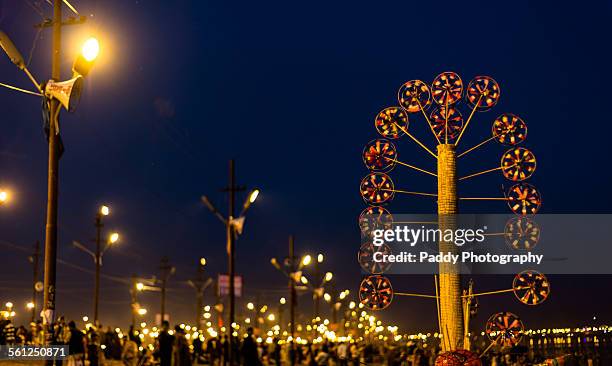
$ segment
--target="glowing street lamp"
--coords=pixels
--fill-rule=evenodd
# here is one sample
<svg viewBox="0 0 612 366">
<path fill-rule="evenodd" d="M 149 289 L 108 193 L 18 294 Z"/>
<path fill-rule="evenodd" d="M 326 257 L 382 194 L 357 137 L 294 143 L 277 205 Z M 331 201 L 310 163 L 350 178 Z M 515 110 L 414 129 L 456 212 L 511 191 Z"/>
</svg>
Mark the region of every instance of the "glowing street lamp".
<svg viewBox="0 0 612 366">
<path fill-rule="evenodd" d="M 311 263 L 312 259 L 312 257 L 311 256 L 307 254 L 302 259 L 302 264 L 303 266 L 307 266 Z"/>
<path fill-rule="evenodd" d="M 254 308 L 255 308 L 253 303 L 252 302 L 248 302 L 250 303 L 247 303 L 247 308 L 250 310 L 254 310 Z"/>
<path fill-rule="evenodd" d="M 33 302 L 29 302 L 26 304 L 26 308 L 29 310 L 32 310 L 34 308 L 35 304 Z"/>
<path fill-rule="evenodd" d="M 108 216 L 110 212 L 110 208 L 108 206 L 104 205 L 103 204 L 100 208 L 100 209 L 99 213 L 104 216 Z"/>
<path fill-rule="evenodd" d="M 147 313 L 147 309 L 143 308 L 139 308 L 141 309 L 138 309 L 138 314 L 142 316 L 146 315 Z"/>
<path fill-rule="evenodd" d="M 113 244 L 117 242 L 119 239 L 119 235 L 116 231 L 109 236 L 109 240 L 108 242 L 109 244 Z"/>
<path fill-rule="evenodd" d="M 99 53 L 100 49 L 99 43 L 97 39 L 93 37 L 87 39 L 83 45 L 82 48 L 82 54 L 85 59 L 89 62 L 90 62 L 96 59 Z"/>
<path fill-rule="evenodd" d="M 141 282 L 140 282 L 136 284 L 136 289 L 139 291 L 143 291 L 145 287 L 145 285 Z"/>
<path fill-rule="evenodd" d="M 75 75 L 79 75 L 84 77 L 88 75 L 92 68 L 95 61 L 98 56 L 100 51 L 100 47 L 99 43 L 97 39 L 92 37 L 85 41 L 81 48 L 81 53 L 77 57 L 73 65 L 72 71 Z"/>
<path fill-rule="evenodd" d="M 7 191 L 3 190 L 0 189 L 0 205 L 4 204 L 8 201 L 9 197 L 9 195 Z"/>
<path fill-rule="evenodd" d="M 326 282 L 330 282 L 333 278 L 333 274 L 332 272 L 328 272 L 325 274 L 324 281 Z"/>
<path fill-rule="evenodd" d="M 200 259 L 200 264 L 201 266 L 205 266 L 207 262 L 206 260 L 207 259 L 203 257 L 201 258 Z"/>
<path fill-rule="evenodd" d="M 279 301 L 280 304 L 282 305 L 286 304 L 286 300 L 285 297 L 281 297 Z"/>
<path fill-rule="evenodd" d="M 317 261 L 318 263 L 322 263 L 324 260 L 324 255 L 321 253 L 319 253 L 317 257 Z"/>
</svg>

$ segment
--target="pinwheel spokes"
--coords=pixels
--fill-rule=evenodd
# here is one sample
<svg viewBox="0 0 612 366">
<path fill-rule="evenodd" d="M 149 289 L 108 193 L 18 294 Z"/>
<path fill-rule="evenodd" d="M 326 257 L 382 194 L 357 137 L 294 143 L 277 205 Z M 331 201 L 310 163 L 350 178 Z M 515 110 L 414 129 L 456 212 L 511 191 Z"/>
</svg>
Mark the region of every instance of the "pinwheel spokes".
<svg viewBox="0 0 612 366">
<path fill-rule="evenodd" d="M 460 133 L 463 127 L 463 117 L 457 108 L 441 106 L 432 111 L 430 118 L 431 123 L 434 133 L 438 139 L 444 138 L 448 140 L 455 139 Z"/>
<path fill-rule="evenodd" d="M 492 127 L 492 138 L 497 140 L 500 143 L 513 146 L 521 143 L 527 138 L 527 127 L 525 122 L 519 117 L 513 114 L 505 113 L 496 118 Z"/>
<path fill-rule="evenodd" d="M 478 76 L 471 80 L 466 90 L 466 99 L 468 104 L 479 111 L 485 111 L 495 106 L 499 100 L 500 94 L 500 89 L 498 83 L 490 77 L 486 76 Z"/>
<path fill-rule="evenodd" d="M 364 148 L 362 156 L 364 163 L 369 170 L 376 171 L 384 172 L 392 170 L 395 166 L 397 155 L 396 149 L 393 143 L 386 139 L 376 139 L 369 142 Z"/>
<path fill-rule="evenodd" d="M 521 302 L 527 305 L 537 305 L 542 303 L 548 298 L 550 291 L 550 283 L 545 275 L 535 270 L 526 270 L 516 275 L 513 281 L 513 288 L 516 298 Z"/>
<path fill-rule="evenodd" d="M 389 211 L 383 207 L 379 206 L 370 206 L 363 210 L 360 215 L 358 220 L 361 231 L 366 237 L 371 237 L 374 230 L 383 229 L 388 229 L 392 228 L 393 224 L 393 218 Z"/>
<path fill-rule="evenodd" d="M 401 86 L 398 92 L 398 101 L 401 107 L 408 113 L 414 113 L 422 110 L 431 104 L 431 92 L 429 86 L 421 80 L 410 80 Z"/>
<path fill-rule="evenodd" d="M 536 159 L 533 153 L 529 150 L 521 147 L 513 148 L 507 151 L 502 155 L 501 162 L 501 167 L 503 175 L 508 179 L 514 181 L 522 181 L 530 178 L 535 171 L 536 167 Z"/>
<path fill-rule="evenodd" d="M 366 307 L 371 310 L 381 310 L 386 308 L 391 304 L 393 297 L 393 290 L 390 282 L 386 277 L 379 275 L 371 275 L 364 278 L 360 284 L 359 295 L 360 302 Z"/>
<path fill-rule="evenodd" d="M 374 255 L 383 258 L 382 256 L 392 254 L 392 251 L 388 244 L 385 243 L 378 247 L 369 241 L 361 245 L 358 254 L 358 261 L 364 271 L 373 274 L 381 274 L 389 270 L 391 262 L 387 261 L 375 261 Z"/>
<path fill-rule="evenodd" d="M 371 205 L 379 205 L 391 200 L 394 195 L 394 185 L 391 179 L 387 174 L 381 173 L 372 173 L 363 178 L 360 187 L 360 192 L 365 202 Z"/>
<path fill-rule="evenodd" d="M 389 139 L 397 139 L 403 136 L 408 126 L 408 116 L 402 108 L 398 107 L 388 107 L 379 112 L 375 119 L 375 126 L 378 132 L 383 136 Z"/>
<path fill-rule="evenodd" d="M 520 183 L 513 185 L 509 190 L 506 199 L 511 210 L 516 214 L 522 216 L 531 215 L 535 215 L 539 209 L 542 201 L 541 196 L 537 189 L 532 185 L 525 183 Z"/>
<path fill-rule="evenodd" d="M 455 104 L 461 99 L 463 91 L 463 83 L 459 75 L 453 72 L 443 72 L 435 78 L 432 84 L 432 95 L 434 102 L 441 106 L 446 106 Z"/>
<path fill-rule="evenodd" d="M 504 237 L 508 246 L 516 250 L 523 250 L 530 251 L 536 246 L 540 238 L 540 229 L 536 222 L 527 217 L 521 216 L 515 216 L 506 223 L 504 230 Z"/>
<path fill-rule="evenodd" d="M 501 312 L 496 314 L 495 314 L 489 318 L 486 324 L 485 333 L 490 340 L 494 341 L 503 346 L 516 346 L 520 341 L 524 331 L 524 327 L 522 322 L 518 316 L 509 312 Z"/>
</svg>

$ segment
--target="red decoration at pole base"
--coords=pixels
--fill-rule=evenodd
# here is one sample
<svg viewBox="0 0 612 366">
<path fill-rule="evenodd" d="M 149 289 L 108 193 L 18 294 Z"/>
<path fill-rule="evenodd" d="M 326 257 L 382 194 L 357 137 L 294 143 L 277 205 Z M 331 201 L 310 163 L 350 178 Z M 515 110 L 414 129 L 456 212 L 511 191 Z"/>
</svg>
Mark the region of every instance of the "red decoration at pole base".
<svg viewBox="0 0 612 366">
<path fill-rule="evenodd" d="M 482 366 L 482 363 L 479 357 L 474 353 L 467 350 L 456 350 L 454 351 L 446 352 L 442 353 L 437 357 L 435 362 L 435 366 Z"/>
</svg>

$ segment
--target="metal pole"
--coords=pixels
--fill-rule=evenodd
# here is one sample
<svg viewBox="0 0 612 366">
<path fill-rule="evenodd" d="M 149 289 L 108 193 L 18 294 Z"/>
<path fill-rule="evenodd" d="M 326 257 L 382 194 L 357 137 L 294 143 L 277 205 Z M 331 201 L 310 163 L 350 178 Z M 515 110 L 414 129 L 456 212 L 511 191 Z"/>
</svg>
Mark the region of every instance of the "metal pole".
<svg viewBox="0 0 612 366">
<path fill-rule="evenodd" d="M 202 314 L 203 300 L 204 272 L 204 267 L 198 262 L 198 277 L 195 282 L 196 288 L 196 320 L 195 324 L 202 330 Z"/>
<path fill-rule="evenodd" d="M 130 292 L 131 300 L 131 323 L 133 328 L 135 327 L 136 323 L 136 310 L 135 308 L 137 301 L 136 293 L 137 289 L 136 287 L 137 285 L 136 275 L 132 275 L 131 282 Z"/>
<path fill-rule="evenodd" d="M 35 322 L 36 318 L 36 311 L 37 297 L 36 284 L 38 280 L 38 268 L 40 252 L 40 243 L 38 240 L 35 245 L 35 250 L 32 256 L 33 273 L 32 294 L 32 305 L 33 303 L 31 318 L 31 322 Z"/>
<path fill-rule="evenodd" d="M 96 241 L 95 264 L 95 273 L 94 296 L 94 324 L 98 323 L 99 294 L 100 280 L 101 253 L 101 230 L 103 226 L 100 213 L 95 218 L 96 236 Z"/>
<path fill-rule="evenodd" d="M 161 296 L 160 327 L 163 322 L 165 314 L 166 288 L 167 280 L 169 275 L 172 267 L 169 264 L 169 260 L 167 257 L 163 257 L 161 261 L 160 272 L 161 270 Z"/>
<path fill-rule="evenodd" d="M 318 291 L 315 291 L 314 304 L 314 317 L 312 318 L 316 319 L 319 315 L 320 313 L 320 297 Z M 320 273 L 319 268 L 318 255 L 316 256 L 314 266 L 315 272 L 314 277 L 315 281 L 319 281 L 320 279 Z"/>
<path fill-rule="evenodd" d="M 232 220 L 234 216 L 235 196 L 235 167 L 233 159 L 229 161 L 229 209 L 228 213 L 229 217 L 227 221 L 227 242 L 229 262 L 229 323 L 227 329 L 228 329 L 229 353 L 229 365 L 233 366 L 233 361 L 234 357 L 233 350 L 233 326 L 235 314 L 235 297 L 234 280 L 235 276 L 234 245 L 234 235 L 232 223 Z"/>
<path fill-rule="evenodd" d="M 48 153 L 48 196 L 46 218 L 45 252 L 44 267 L 44 294 L 43 304 L 44 314 L 43 321 L 46 329 L 45 342 L 50 346 L 53 336 L 53 323 L 55 319 L 56 269 L 57 243 L 58 191 L 58 167 L 59 163 L 57 127 L 59 117 L 58 113 L 60 106 L 58 100 L 50 100 L 50 115 Z M 53 7 L 52 65 L 51 78 L 56 81 L 60 79 L 60 64 L 62 0 L 53 0 Z"/>
<path fill-rule="evenodd" d="M 294 238 L 291 234 L 289 237 L 289 251 L 290 273 L 289 285 L 290 289 L 290 331 L 292 340 L 291 343 L 290 358 L 290 362 L 291 366 L 294 366 L 296 361 L 295 346 L 294 339 L 295 341 L 295 313 L 297 302 L 296 295 L 295 282 L 292 276 L 296 270 L 295 262 L 294 247 Z"/>
</svg>

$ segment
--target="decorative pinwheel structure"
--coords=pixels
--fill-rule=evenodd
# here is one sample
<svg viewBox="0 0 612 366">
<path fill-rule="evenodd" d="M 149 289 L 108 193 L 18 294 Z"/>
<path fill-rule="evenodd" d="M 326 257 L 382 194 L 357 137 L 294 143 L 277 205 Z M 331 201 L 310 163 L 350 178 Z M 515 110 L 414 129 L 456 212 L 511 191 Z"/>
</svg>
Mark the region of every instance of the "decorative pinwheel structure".
<svg viewBox="0 0 612 366">
<path fill-rule="evenodd" d="M 532 151 L 518 146 L 527 138 L 527 126 L 521 118 L 511 113 L 503 113 L 493 120 L 490 137 L 467 149 L 457 153 L 459 144 L 476 112 L 488 111 L 496 105 L 500 97 L 499 83 L 487 76 L 476 76 L 465 88 L 462 79 L 455 72 L 444 72 L 437 76 L 430 85 L 420 80 L 411 80 L 402 85 L 398 92 L 398 106 L 386 107 L 375 116 L 375 128 L 382 137 L 370 141 L 363 150 L 362 159 L 370 173 L 360 181 L 360 194 L 368 206 L 359 216 L 359 225 L 366 238 L 374 229 L 393 227 L 393 216 L 384 206 L 400 194 L 437 198 L 438 227 L 443 230 L 455 228 L 456 223 L 453 216 L 458 214 L 458 202 L 463 201 L 492 200 L 505 201 L 516 217 L 508 222 L 502 234 L 510 247 L 519 250 L 532 250 L 539 238 L 539 228 L 529 217 L 537 213 L 541 204 L 541 195 L 535 187 L 525 182 L 535 173 L 536 159 Z M 414 296 L 434 298 L 437 302 L 440 331 L 443 335 L 443 351 L 456 352 L 469 348 L 466 323 L 469 319 L 470 303 L 477 296 L 513 291 L 519 301 L 530 305 L 539 304 L 547 298 L 550 288 L 545 276 L 532 270 L 517 275 L 511 289 L 475 294 L 462 290 L 458 265 L 440 263 L 439 274 L 435 279 L 436 295 L 429 295 L 394 292 L 389 279 L 382 275 L 387 268 L 372 264 L 371 257 L 375 251 L 389 251 L 388 246 L 376 247 L 367 242 L 360 247 L 358 259 L 363 269 L 372 274 L 363 279 L 360 286 L 360 300 L 367 308 L 378 310 L 388 307 L 394 296 Z M 458 183 L 478 176 L 499 171 L 504 177 L 514 183 L 501 197 L 462 197 L 457 195 Z M 456 160 L 493 141 L 508 147 L 501 156 L 498 165 L 486 170 L 458 176 Z M 397 165 L 437 178 L 437 193 L 419 192 L 396 185 L 389 174 Z M 400 158 L 394 141 L 407 136 L 436 161 L 436 169 L 418 167 Z M 435 151 L 413 135 L 409 127 L 410 118 L 421 114 L 437 144 Z M 453 243 L 442 240 L 438 243 L 440 252 L 453 252 L 458 249 Z M 505 344 L 518 332 L 512 327 L 514 333 L 504 333 L 503 337 L 492 339 L 494 343 Z M 460 112 L 461 101 L 468 107 L 466 113 Z M 448 357 L 462 358 L 454 354 Z"/>
</svg>

